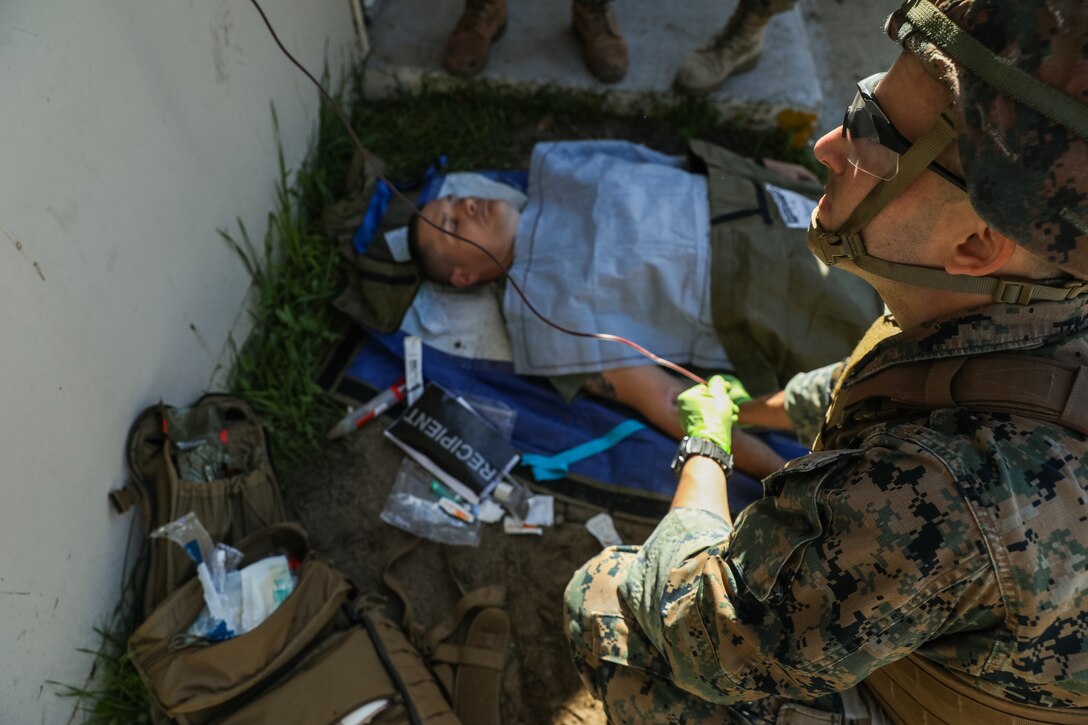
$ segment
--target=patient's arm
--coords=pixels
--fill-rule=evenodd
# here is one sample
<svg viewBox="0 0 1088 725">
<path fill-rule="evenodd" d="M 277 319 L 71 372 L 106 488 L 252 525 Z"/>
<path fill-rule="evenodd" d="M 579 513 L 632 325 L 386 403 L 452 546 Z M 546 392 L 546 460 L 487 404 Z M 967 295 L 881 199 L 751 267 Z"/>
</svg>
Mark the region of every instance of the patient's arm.
<svg viewBox="0 0 1088 725">
<path fill-rule="evenodd" d="M 793 430 L 793 423 L 788 416 L 785 409 L 785 391 L 779 391 L 774 393 L 755 398 L 739 405 L 739 423 L 743 425 L 753 425 L 761 427 L 789 430 Z"/>
<path fill-rule="evenodd" d="M 676 404 L 677 395 L 691 386 L 690 382 L 676 378 L 658 366 L 640 366 L 613 369 L 591 377 L 582 388 L 591 395 L 625 404 L 635 409 L 653 424 L 672 437 L 679 439 L 683 436 Z M 784 460 L 764 442 L 738 428 L 734 428 L 733 439 L 733 454 L 736 467 L 752 475 L 762 478 L 777 470 L 784 464 Z"/>
</svg>

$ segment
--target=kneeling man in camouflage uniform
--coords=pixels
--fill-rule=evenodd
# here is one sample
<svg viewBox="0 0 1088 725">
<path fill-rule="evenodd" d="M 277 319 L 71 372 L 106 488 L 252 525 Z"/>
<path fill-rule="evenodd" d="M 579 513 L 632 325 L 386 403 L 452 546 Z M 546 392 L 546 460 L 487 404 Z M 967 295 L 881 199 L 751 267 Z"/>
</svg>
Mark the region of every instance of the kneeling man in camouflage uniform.
<svg viewBox="0 0 1088 725">
<path fill-rule="evenodd" d="M 889 20 L 888 31 L 906 49 L 889 71 L 861 81 L 842 128 L 820 139 L 814 151 L 830 175 L 808 237 L 813 253 L 872 282 L 894 314 L 878 322 L 848 360 L 830 369 L 796 376 L 781 393 L 746 402 L 720 378 L 684 392 L 678 401 L 686 437 L 676 458 L 679 481 L 672 509 L 643 546 L 609 548 L 578 571 L 566 591 L 567 622 L 576 667 L 613 722 L 904 723 L 1088 723 L 1088 277 L 1088 6 L 1081 0 L 908 0 Z M 814 449 L 765 480 L 766 496 L 733 518 L 725 501 L 734 417 L 745 423 L 794 428 Z"/>
</svg>

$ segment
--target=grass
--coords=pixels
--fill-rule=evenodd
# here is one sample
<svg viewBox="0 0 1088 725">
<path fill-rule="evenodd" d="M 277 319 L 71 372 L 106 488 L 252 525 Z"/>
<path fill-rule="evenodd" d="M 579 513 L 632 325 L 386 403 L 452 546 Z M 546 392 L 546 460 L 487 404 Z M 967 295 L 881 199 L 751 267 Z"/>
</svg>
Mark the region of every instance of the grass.
<svg viewBox="0 0 1088 725">
<path fill-rule="evenodd" d="M 231 392 L 252 402 L 270 426 L 273 450 L 281 473 L 300 465 L 320 452 L 324 434 L 342 412 L 314 382 L 326 353 L 340 338 L 347 324 L 329 305 L 343 283 L 337 246 L 323 234 L 320 221 L 323 208 L 344 195 L 355 150 L 334 112 L 323 105 L 307 161 L 292 176 L 280 151 L 275 208 L 269 213 L 267 233 L 257 244 L 240 221 L 234 232 L 221 231 L 224 240 L 240 256 L 252 277 L 255 293 L 253 333 L 237 351 L 230 379 Z M 386 162 L 388 174 L 395 179 L 418 175 L 441 153 L 449 154 L 449 170 L 525 168 L 534 143 L 544 140 L 590 138 L 623 138 L 641 142 L 667 152 L 682 153 L 688 139 L 703 138 L 740 152 L 811 164 L 811 158 L 792 146 L 789 131 L 756 132 L 740 120 L 723 120 L 709 103 L 688 98 L 675 105 L 660 104 L 638 113 L 611 112 L 601 96 L 546 88 L 514 92 L 483 83 L 469 83 L 452 90 L 425 90 L 421 95 L 357 104 L 351 110 L 351 119 L 364 144 Z M 134 581 L 127 581 L 112 623 L 99 631 L 101 647 L 83 651 L 95 658 L 93 683 L 85 688 L 54 683 L 60 695 L 77 698 L 86 722 L 111 724 L 147 722 L 148 696 L 124 648 L 142 595 Z"/>
<path fill-rule="evenodd" d="M 279 172 L 276 209 L 268 215 L 268 229 L 262 244 L 256 247 L 240 220 L 237 238 L 226 232 L 220 233 L 245 263 L 257 294 L 253 331 L 236 355 L 230 378 L 231 392 L 251 402 L 269 425 L 278 463 L 288 467 L 296 466 L 317 450 L 318 443 L 339 412 L 314 380 L 327 349 L 341 337 L 345 327 L 329 304 L 342 284 L 337 247 L 318 230 L 317 215 L 306 212 L 305 194 L 325 196 L 330 193 L 324 180 L 329 170 L 315 161 L 322 157 L 315 151 L 291 184 L 281 149 L 278 153 Z"/>
<path fill-rule="evenodd" d="M 653 103 L 645 111 L 626 113 L 610 111 L 603 96 L 587 92 L 574 92 L 548 87 L 527 91 L 505 89 L 478 81 L 447 91 L 427 91 L 417 96 L 405 96 L 355 107 L 352 119 L 364 143 L 384 159 L 392 177 L 412 176 L 422 170 L 441 152 L 449 154 L 451 170 L 525 168 L 533 145 L 539 141 L 584 138 L 621 138 L 641 142 L 667 152 L 683 153 L 688 140 L 699 137 L 741 152 L 811 164 L 810 155 L 791 146 L 791 134 L 787 131 L 757 131 L 741 119 L 724 119 L 706 99 L 683 99 L 675 104 Z"/>
<path fill-rule="evenodd" d="M 100 646 L 94 650 L 83 648 L 76 651 L 92 657 L 92 666 L 88 684 L 79 687 L 53 681 L 46 682 L 56 688 L 58 696 L 76 699 L 78 712 L 82 714 L 84 722 L 105 725 L 126 725 L 149 722 L 150 716 L 149 695 L 133 665 L 127 649 L 127 637 L 137 627 L 142 595 L 143 571 L 146 565 L 143 551 L 131 567 L 130 560 L 137 521 L 133 516 L 122 567 L 126 573 L 121 585 L 120 598 L 107 625 L 94 629 Z"/>
</svg>

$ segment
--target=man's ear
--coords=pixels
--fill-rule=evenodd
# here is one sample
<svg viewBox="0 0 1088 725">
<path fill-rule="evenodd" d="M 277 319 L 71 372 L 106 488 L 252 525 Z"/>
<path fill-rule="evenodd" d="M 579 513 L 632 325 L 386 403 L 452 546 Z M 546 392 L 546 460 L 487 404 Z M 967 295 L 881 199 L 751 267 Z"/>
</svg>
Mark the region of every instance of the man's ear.
<svg viewBox="0 0 1088 725">
<path fill-rule="evenodd" d="M 984 223 L 979 229 L 962 240 L 954 247 L 945 264 L 945 269 L 948 273 L 975 276 L 988 276 L 1002 268 L 1010 259 L 1017 247 L 1016 242 Z"/>
<path fill-rule="evenodd" d="M 455 266 L 451 273 L 450 280 L 450 284 L 456 287 L 461 288 L 468 287 L 476 284 L 479 279 L 479 273 L 461 266 Z"/>
</svg>

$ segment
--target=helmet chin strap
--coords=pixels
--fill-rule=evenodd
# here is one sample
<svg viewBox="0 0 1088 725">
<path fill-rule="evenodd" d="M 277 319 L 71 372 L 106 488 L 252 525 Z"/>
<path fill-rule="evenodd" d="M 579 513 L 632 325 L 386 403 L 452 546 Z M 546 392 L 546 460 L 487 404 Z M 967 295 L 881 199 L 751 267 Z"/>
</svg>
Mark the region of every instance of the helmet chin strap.
<svg viewBox="0 0 1088 725">
<path fill-rule="evenodd" d="M 897 175 L 890 180 L 881 180 L 860 203 L 838 230 L 828 230 L 818 220 L 818 208 L 813 211 L 808 232 L 809 243 L 815 254 L 823 263 L 832 266 L 844 260 L 849 260 L 866 272 L 897 282 L 934 289 L 990 296 L 995 301 L 1013 304 L 1027 304 L 1036 300 L 1065 300 L 1088 292 L 1088 283 L 1076 282 L 1058 286 L 1039 284 L 1029 280 L 951 274 L 943 270 L 877 258 L 868 253 L 861 233 L 872 218 L 919 176 L 956 137 L 954 126 L 943 112 L 935 123 L 901 158 Z"/>
</svg>

